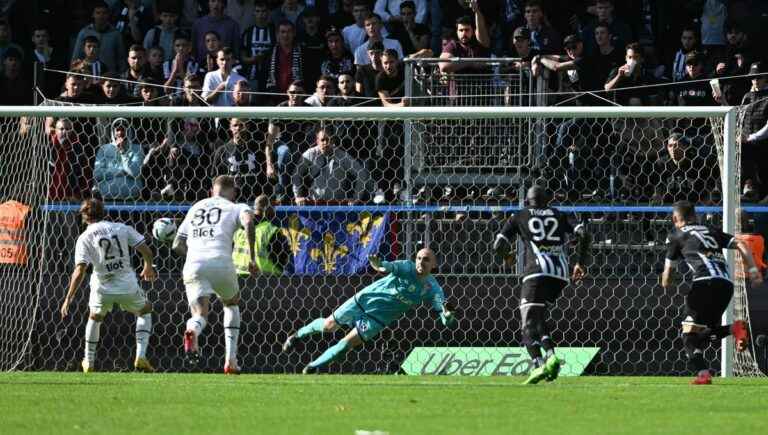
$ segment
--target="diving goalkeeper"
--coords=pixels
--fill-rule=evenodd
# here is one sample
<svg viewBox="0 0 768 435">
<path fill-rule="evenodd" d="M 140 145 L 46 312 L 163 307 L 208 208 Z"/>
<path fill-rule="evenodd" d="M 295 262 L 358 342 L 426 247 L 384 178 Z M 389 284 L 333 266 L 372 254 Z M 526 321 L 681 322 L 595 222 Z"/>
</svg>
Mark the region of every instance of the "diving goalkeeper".
<svg viewBox="0 0 768 435">
<path fill-rule="evenodd" d="M 327 332 L 333 332 L 343 325 L 353 328 L 344 338 L 327 350 L 303 369 L 303 374 L 314 373 L 320 368 L 341 357 L 349 350 L 373 339 L 385 328 L 424 301 L 429 301 L 433 309 L 439 313 L 443 325 L 450 327 L 456 323 L 454 309 L 446 302 L 443 290 L 431 273 L 436 264 L 434 251 L 425 248 L 418 251 L 415 262 L 406 260 L 390 262 L 382 261 L 376 256 L 369 257 L 370 265 L 378 272 L 389 274 L 385 277 L 377 280 L 360 291 L 341 305 L 328 318 L 317 318 L 288 337 L 283 346 L 283 352 L 291 349 L 297 341 L 312 335 Z"/>
</svg>

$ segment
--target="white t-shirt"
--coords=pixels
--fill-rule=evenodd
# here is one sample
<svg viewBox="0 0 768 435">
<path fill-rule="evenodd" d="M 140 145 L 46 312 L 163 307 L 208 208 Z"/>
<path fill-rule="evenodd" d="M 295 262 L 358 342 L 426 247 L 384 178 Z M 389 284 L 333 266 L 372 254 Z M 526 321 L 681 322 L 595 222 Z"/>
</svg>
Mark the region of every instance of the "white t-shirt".
<svg viewBox="0 0 768 435">
<path fill-rule="evenodd" d="M 225 89 L 217 95 L 216 99 L 212 103 L 213 106 L 227 107 L 228 106 L 234 106 L 234 101 L 232 97 L 232 92 L 236 83 L 241 80 L 247 80 L 235 71 L 231 71 L 230 75 L 227 77 Z M 207 98 L 224 80 L 220 69 L 215 71 L 209 72 L 205 75 L 202 90 L 202 97 Z"/>
<path fill-rule="evenodd" d="M 356 65 L 366 65 L 372 63 L 368 54 L 368 48 L 370 41 L 366 41 L 355 50 L 354 55 L 354 60 Z M 397 51 L 399 60 L 402 60 L 404 56 L 401 44 L 397 40 L 388 38 L 383 38 L 382 42 L 385 49 L 393 49 Z"/>
<path fill-rule="evenodd" d="M 125 224 L 106 221 L 100 221 L 89 225 L 85 231 L 78 237 L 75 249 L 75 264 L 93 265 L 93 272 L 90 279 L 91 290 L 103 294 L 121 294 L 134 293 L 138 287 L 137 275 L 131 266 L 131 259 L 130 250 L 144 242 L 145 238 L 133 228 Z"/>
<path fill-rule="evenodd" d="M 227 259 L 231 264 L 233 247 L 233 236 L 237 229 L 243 227 L 240 217 L 242 212 L 250 211 L 250 207 L 245 204 L 236 204 L 223 197 L 212 197 L 198 202 L 191 207 L 178 230 L 178 235 L 186 239 L 187 249 L 186 264 L 201 263 L 217 259 Z"/>
</svg>

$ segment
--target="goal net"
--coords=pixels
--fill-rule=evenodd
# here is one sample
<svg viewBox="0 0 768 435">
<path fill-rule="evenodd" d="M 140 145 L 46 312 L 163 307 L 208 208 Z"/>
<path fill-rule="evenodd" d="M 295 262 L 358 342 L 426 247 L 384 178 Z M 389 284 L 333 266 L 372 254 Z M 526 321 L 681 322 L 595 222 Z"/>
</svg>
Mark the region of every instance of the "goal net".
<svg viewBox="0 0 768 435">
<path fill-rule="evenodd" d="M 4 218 L 18 212 L 18 221 L 2 220 L 0 248 L 14 252 L 0 262 L 0 369 L 76 370 L 83 353 L 83 330 L 87 317 L 88 286 L 80 291 L 64 321 L 58 312 L 74 262 L 74 243 L 83 226 L 77 214 L 80 199 L 94 195 L 104 197 L 109 219 L 130 224 L 150 240 L 160 279 L 142 284 L 154 306 L 154 330 L 148 357 L 163 371 L 184 371 L 181 336 L 189 313 L 180 272 L 184 260 L 150 237 L 152 221 L 164 216 L 180 221 L 191 203 L 206 196 L 214 175 L 231 174 L 237 179 L 239 200 L 251 204 L 258 194 L 268 194 L 276 206 L 276 219 L 291 248 L 292 261 L 283 273 L 241 278 L 240 362 L 247 372 L 296 372 L 341 336 L 340 332 L 306 340 L 288 355 L 280 351 L 286 335 L 313 319 L 326 315 L 376 277 L 366 265 L 367 254 L 377 253 L 387 259 L 412 258 L 420 247 L 430 247 L 438 253 L 437 278 L 449 298 L 462 308 L 459 328 L 444 329 L 426 306 L 419 307 L 362 348 L 329 368 L 334 373 L 353 373 L 524 374 L 531 366 L 520 346 L 519 294 L 522 254 L 511 267 L 495 259 L 490 244 L 506 219 L 523 204 L 522 192 L 533 183 L 544 184 L 556 195 L 554 203 L 588 227 L 595 241 L 586 280 L 569 285 L 550 312 L 554 340 L 566 357 L 566 374 L 666 375 L 687 373 L 680 335 L 684 282 L 665 292 L 658 283 L 672 201 L 688 198 L 701 205 L 700 220 L 735 231 L 739 183 L 735 112 L 724 108 L 511 108 L 507 107 L 319 108 L 64 107 L 51 104 L 42 108 L 0 108 L 0 201 Z M 134 357 L 133 316 L 115 309 L 103 324 L 97 360 L 99 370 L 128 370 Z M 208 328 L 202 338 L 201 370 L 220 371 L 224 354 L 220 304 L 214 302 Z M 707 351 L 707 358 L 729 373 L 760 374 L 751 352 L 733 356 L 731 345 Z M 312 163 L 308 154 L 320 129 L 330 136 L 335 158 Z M 733 313 L 747 319 L 749 312 L 743 284 L 739 286 Z"/>
</svg>

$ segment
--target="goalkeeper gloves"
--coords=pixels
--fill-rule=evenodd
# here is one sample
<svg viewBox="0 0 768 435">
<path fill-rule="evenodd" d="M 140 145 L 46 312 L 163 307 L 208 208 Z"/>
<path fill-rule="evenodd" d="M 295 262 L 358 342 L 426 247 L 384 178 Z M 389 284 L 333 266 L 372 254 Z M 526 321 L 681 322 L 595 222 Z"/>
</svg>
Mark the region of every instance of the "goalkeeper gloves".
<svg viewBox="0 0 768 435">
<path fill-rule="evenodd" d="M 444 326 L 449 327 L 453 327 L 457 324 L 456 313 L 456 308 L 451 303 L 447 302 L 443 304 L 443 311 L 440 316 L 441 321 Z"/>
</svg>

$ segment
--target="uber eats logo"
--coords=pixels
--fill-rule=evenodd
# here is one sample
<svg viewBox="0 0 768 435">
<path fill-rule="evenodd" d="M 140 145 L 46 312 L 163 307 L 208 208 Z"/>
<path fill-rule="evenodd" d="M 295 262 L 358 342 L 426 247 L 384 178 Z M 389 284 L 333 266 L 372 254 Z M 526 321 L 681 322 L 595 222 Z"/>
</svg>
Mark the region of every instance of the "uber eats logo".
<svg viewBox="0 0 768 435">
<path fill-rule="evenodd" d="M 532 363 L 525 348 L 519 347 L 497 347 L 493 348 L 479 347 L 417 347 L 408 356 L 401 366 L 408 375 L 443 375 L 466 376 L 520 376 L 527 375 L 533 367 Z M 579 376 L 598 352 L 600 348 L 557 348 L 556 352 L 559 358 L 564 361 L 560 374 L 562 376 Z"/>
</svg>

